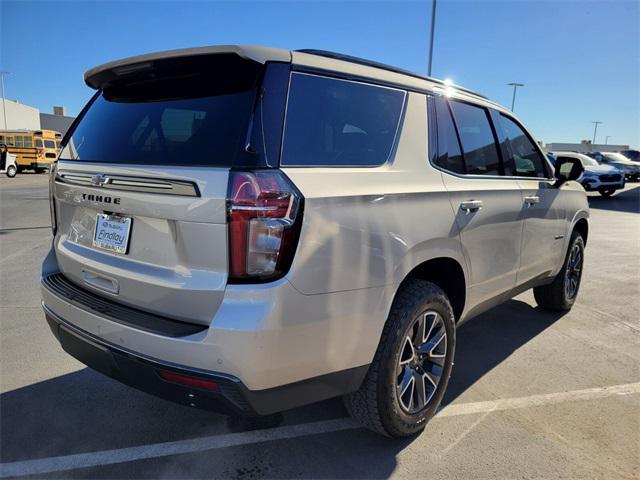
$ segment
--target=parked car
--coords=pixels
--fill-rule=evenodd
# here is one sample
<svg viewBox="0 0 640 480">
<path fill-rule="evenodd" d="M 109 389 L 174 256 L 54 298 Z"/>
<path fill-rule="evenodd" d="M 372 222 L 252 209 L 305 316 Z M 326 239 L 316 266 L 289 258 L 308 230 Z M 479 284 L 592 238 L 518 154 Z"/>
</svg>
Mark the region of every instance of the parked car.
<svg viewBox="0 0 640 480">
<path fill-rule="evenodd" d="M 600 165 L 595 159 L 584 154 L 573 152 L 553 152 L 556 158 L 564 160 L 570 159 L 576 159 L 580 161 L 584 169 L 584 173 L 579 180 L 586 191 L 598 191 L 602 196 L 609 197 L 617 190 L 625 187 L 625 177 L 623 171 L 612 166 L 604 165 Z"/>
<path fill-rule="evenodd" d="M 638 181 L 640 178 L 640 164 L 632 161 L 620 153 L 610 152 L 594 152 L 586 154 L 602 164 L 608 165 L 619 169 L 623 171 L 626 179 L 632 181 Z"/>
<path fill-rule="evenodd" d="M 634 162 L 640 162 L 640 151 L 636 150 L 624 150 L 619 152 L 623 155 L 628 159 Z"/>
<path fill-rule="evenodd" d="M 511 111 L 471 91 L 374 62 L 324 51 L 287 51 L 260 47 L 222 46 L 153 53 L 98 66 L 85 73 L 85 83 L 97 90 L 70 131 L 50 181 L 53 245 L 43 264 L 41 289 L 46 320 L 65 351 L 89 366 L 138 389 L 190 406 L 247 415 L 263 415 L 342 395 L 349 412 L 370 429 L 395 438 L 419 433 L 438 409 L 452 371 L 457 325 L 531 287 L 540 308 L 569 311 L 579 292 L 590 211 L 584 190 L 576 181 L 583 171 L 579 160 L 558 158 L 554 175 L 538 145 Z"/>
<path fill-rule="evenodd" d="M 15 177 L 17 172 L 16 155 L 9 153 L 8 148 L 6 144 L 0 143 L 0 174 L 4 173 L 7 177 L 11 178 Z"/>
</svg>

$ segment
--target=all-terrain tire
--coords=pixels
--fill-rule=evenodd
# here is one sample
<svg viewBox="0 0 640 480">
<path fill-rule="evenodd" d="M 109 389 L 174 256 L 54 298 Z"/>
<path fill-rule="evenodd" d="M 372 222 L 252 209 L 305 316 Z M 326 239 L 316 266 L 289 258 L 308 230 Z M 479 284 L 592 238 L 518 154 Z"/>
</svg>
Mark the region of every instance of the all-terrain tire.
<svg viewBox="0 0 640 480">
<path fill-rule="evenodd" d="M 552 283 L 534 288 L 534 297 L 538 305 L 544 310 L 557 311 L 567 311 L 571 309 L 577 297 L 581 279 L 584 254 L 584 241 L 579 232 L 574 231 L 571 236 L 568 249 L 566 254 L 562 268 L 556 276 Z M 568 296 L 565 286 L 571 255 L 576 247 L 582 257 L 578 279 L 577 289 L 574 295 Z"/>
<path fill-rule="evenodd" d="M 443 397 L 452 370 L 455 347 L 455 318 L 451 304 L 447 296 L 441 288 L 430 282 L 418 279 L 409 279 L 404 282 L 394 301 L 382 333 L 379 345 L 364 381 L 358 390 L 344 396 L 344 403 L 350 415 L 368 428 L 380 434 L 391 437 L 406 437 L 421 432 L 435 413 Z M 418 317 L 428 311 L 435 311 L 442 317 L 446 333 L 446 353 L 441 377 L 431 399 L 423 410 L 414 414 L 409 414 L 400 407 L 397 392 L 397 370 L 402 346 L 408 331 Z"/>
</svg>

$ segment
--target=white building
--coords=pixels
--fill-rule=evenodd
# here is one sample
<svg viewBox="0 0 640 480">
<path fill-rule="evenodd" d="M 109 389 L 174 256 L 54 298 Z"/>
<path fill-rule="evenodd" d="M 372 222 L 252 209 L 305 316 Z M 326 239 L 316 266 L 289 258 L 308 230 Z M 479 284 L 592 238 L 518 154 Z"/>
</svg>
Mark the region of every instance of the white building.
<svg viewBox="0 0 640 480">
<path fill-rule="evenodd" d="M 2 100 L 2 115 L 0 115 L 0 129 L 5 130 L 41 130 L 40 113 L 38 109 L 7 99 Z"/>
<path fill-rule="evenodd" d="M 580 153 L 601 152 L 616 152 L 629 149 L 629 145 L 601 144 L 593 144 L 587 140 L 580 143 L 549 143 L 545 145 L 544 150 L 549 152 L 558 151 L 572 151 Z"/>
<path fill-rule="evenodd" d="M 37 108 L 31 107 L 12 100 L 5 99 L 0 105 L 0 130 L 40 130 L 42 129 L 53 130 L 64 134 L 70 126 L 75 117 L 66 116 L 64 107 L 53 107 L 53 114 L 45 113 L 40 112 Z"/>
</svg>

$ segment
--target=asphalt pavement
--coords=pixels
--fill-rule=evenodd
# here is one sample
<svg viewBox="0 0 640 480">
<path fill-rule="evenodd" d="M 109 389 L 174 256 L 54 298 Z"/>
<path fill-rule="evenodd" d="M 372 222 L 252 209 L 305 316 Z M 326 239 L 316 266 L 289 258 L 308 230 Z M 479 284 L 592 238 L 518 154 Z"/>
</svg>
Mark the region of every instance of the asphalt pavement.
<svg viewBox="0 0 640 480">
<path fill-rule="evenodd" d="M 632 184 L 609 200 L 590 194 L 591 222 L 583 281 L 578 301 L 571 312 L 563 315 L 538 311 L 530 291 L 464 324 L 459 331 L 454 373 L 442 408 L 420 437 L 399 441 L 379 437 L 349 421 L 339 399 L 292 410 L 258 428 L 218 415 L 169 403 L 129 388 L 87 368 L 63 352 L 47 326 L 41 313 L 38 280 L 40 264 L 51 243 L 46 175 L 26 174 L 0 180 L 0 476 L 29 475 L 40 478 L 397 478 L 406 479 L 509 478 L 640 478 L 640 184 Z"/>
</svg>

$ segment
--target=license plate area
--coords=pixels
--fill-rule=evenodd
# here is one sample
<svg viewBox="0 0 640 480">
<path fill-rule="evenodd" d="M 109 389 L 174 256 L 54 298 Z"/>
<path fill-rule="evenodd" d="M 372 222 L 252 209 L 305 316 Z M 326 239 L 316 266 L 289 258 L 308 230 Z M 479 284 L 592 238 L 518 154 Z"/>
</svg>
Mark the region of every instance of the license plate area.
<svg viewBox="0 0 640 480">
<path fill-rule="evenodd" d="M 96 225 L 92 244 L 95 247 L 121 254 L 127 254 L 128 248 L 132 219 L 131 218 L 118 215 L 97 214 L 96 219 Z"/>
</svg>

